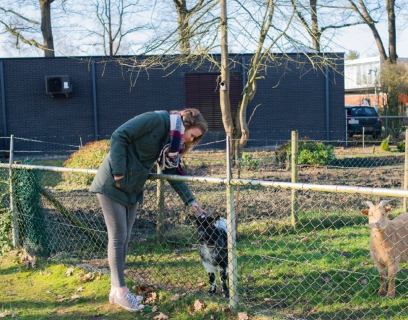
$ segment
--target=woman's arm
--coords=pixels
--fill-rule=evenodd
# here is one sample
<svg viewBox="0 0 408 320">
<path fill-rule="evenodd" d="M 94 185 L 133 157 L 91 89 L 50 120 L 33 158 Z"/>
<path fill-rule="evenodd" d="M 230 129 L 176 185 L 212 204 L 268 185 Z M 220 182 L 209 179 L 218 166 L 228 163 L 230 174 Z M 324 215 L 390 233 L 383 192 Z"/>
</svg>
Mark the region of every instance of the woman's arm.
<svg viewBox="0 0 408 320">
<path fill-rule="evenodd" d="M 197 203 L 193 194 L 187 184 L 183 181 L 168 180 L 169 183 L 179 196 L 186 206 L 190 206 L 197 216 L 201 215 L 202 214 L 206 214 L 206 211 L 201 208 Z M 169 169 L 163 170 L 163 174 L 180 175 L 184 175 L 184 172 L 183 174 L 175 168 L 171 169 Z"/>
</svg>

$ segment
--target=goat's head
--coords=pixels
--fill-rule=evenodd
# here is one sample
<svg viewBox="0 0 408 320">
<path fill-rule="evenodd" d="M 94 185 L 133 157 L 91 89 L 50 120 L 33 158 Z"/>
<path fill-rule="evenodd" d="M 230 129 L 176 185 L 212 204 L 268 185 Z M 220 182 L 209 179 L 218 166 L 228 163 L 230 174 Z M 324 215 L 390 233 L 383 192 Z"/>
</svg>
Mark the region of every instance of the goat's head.
<svg viewBox="0 0 408 320">
<path fill-rule="evenodd" d="M 221 217 L 218 215 L 214 217 L 209 215 L 202 215 L 198 217 L 196 217 L 196 223 L 197 229 L 198 239 L 201 243 L 205 243 L 212 242 L 212 240 L 216 240 L 217 237 L 218 239 L 218 234 L 216 230 L 215 222 Z"/>
<path fill-rule="evenodd" d="M 386 200 L 382 200 L 378 205 L 374 205 L 371 201 L 366 201 L 362 203 L 369 205 L 369 209 L 364 209 L 360 212 L 364 215 L 368 216 L 369 221 L 368 222 L 370 227 L 375 231 L 379 231 L 383 230 L 386 226 L 388 222 L 387 216 L 389 211 L 391 211 L 393 207 L 391 205 L 387 206 L 385 206 L 388 201 Z"/>
</svg>

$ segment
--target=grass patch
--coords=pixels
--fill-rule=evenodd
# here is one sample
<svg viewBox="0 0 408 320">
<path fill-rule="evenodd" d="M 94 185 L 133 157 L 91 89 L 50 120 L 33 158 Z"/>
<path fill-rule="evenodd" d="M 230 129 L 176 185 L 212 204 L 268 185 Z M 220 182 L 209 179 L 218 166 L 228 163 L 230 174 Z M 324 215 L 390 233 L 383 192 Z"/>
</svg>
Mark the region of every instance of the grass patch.
<svg viewBox="0 0 408 320">
<path fill-rule="evenodd" d="M 65 274 L 70 266 L 42 261 L 38 261 L 37 268 L 27 270 L 20 260 L 22 254 L 18 251 L 12 251 L 1 257 L 0 265 L 0 285 L 2 289 L 0 293 L 0 315 L 22 319 L 86 319 L 151 319 L 161 312 L 171 319 L 192 319 L 197 320 L 213 318 L 223 320 L 232 319 L 237 316 L 225 308 L 225 300 L 221 303 L 216 300 L 189 293 L 180 294 L 175 300 L 176 291 L 155 289 L 156 299 L 151 302 L 147 302 L 145 308 L 142 313 L 131 313 L 109 304 L 107 296 L 110 288 L 110 279 L 108 275 L 101 275 L 95 274 L 94 280 L 85 282 L 81 280 L 87 271 L 76 268 L 70 277 Z M 204 303 L 205 309 L 198 311 L 194 311 L 194 304 L 197 299 Z M 131 288 L 135 283 L 128 279 L 127 284 Z M 157 311 L 154 311 L 153 307 L 157 307 Z"/>
<path fill-rule="evenodd" d="M 404 319 L 397 316 L 408 309 L 406 293 L 408 273 L 401 271 L 397 277 L 397 297 L 391 300 L 378 296 L 379 276 L 369 257 L 369 231 L 363 220 L 358 220 L 358 211 L 349 214 L 348 220 L 336 212 L 326 213 L 312 212 L 299 214 L 298 229 L 293 229 L 288 221 L 276 225 L 277 218 L 253 223 L 240 223 L 238 231 L 237 255 L 238 265 L 239 310 L 247 312 L 251 319 L 286 319 L 292 317 L 306 317 L 310 319 L 340 319 L 351 318 L 378 319 Z M 219 295 L 211 296 L 206 293 L 208 289 L 208 277 L 201 263 L 192 227 L 182 226 L 166 236 L 163 243 L 158 244 L 154 238 L 132 243 L 129 248 L 127 279 L 128 287 L 149 285 L 157 295 L 156 299 L 148 304 L 143 314 L 132 314 L 133 319 L 151 319 L 161 312 L 173 319 L 237 319 L 237 315 L 228 310 L 228 300 Z M 90 282 L 81 282 L 81 275 L 87 272 L 77 268 L 71 277 L 64 275 L 69 265 L 41 261 L 36 269 L 27 270 L 20 261 L 21 255 L 16 250 L 1 258 L 0 267 L 0 284 L 2 288 L 0 295 L 0 311 L 16 315 L 21 319 L 52 319 L 56 317 L 63 319 L 129 319 L 129 313 L 109 304 L 107 300 L 110 280 L 108 275 L 104 274 Z M 205 309 L 194 311 L 194 303 L 198 299 L 205 304 Z M 80 297 L 72 299 L 77 293 Z M 174 300 L 176 293 L 180 297 Z M 159 308 L 153 313 L 153 307 Z M 77 291 L 82 286 L 84 291 Z"/>
</svg>

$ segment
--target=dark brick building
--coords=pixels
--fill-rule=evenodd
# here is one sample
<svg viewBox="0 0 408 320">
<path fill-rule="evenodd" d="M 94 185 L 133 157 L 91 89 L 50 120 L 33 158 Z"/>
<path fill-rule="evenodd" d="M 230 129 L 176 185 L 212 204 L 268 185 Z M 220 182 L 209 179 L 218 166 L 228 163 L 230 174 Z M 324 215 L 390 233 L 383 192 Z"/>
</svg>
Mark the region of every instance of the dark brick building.
<svg viewBox="0 0 408 320">
<path fill-rule="evenodd" d="M 151 110 L 172 110 L 187 107 L 196 107 L 201 110 L 210 124 L 210 131 L 202 143 L 207 143 L 225 139 L 222 127 L 217 79 L 217 74 L 209 63 L 196 68 L 185 65 L 171 71 L 155 69 L 141 70 L 137 73 L 112 61 L 107 62 L 106 57 L 82 58 L 14 58 L 0 59 L 1 131 L 0 149 L 7 149 L 10 135 L 21 138 L 49 141 L 49 144 L 16 140 L 16 150 L 56 150 L 61 146 L 77 145 L 98 139 L 107 139 L 119 125 L 136 115 Z M 344 70 L 343 55 L 331 54 L 336 68 L 314 69 L 304 56 L 294 54 L 290 57 L 297 61 L 290 61 L 277 54 L 278 60 L 262 72 L 264 79 L 259 80 L 256 95 L 248 108 L 247 117 L 251 117 L 249 146 L 262 146 L 278 144 L 290 139 L 290 130 L 298 130 L 300 138 L 305 136 L 315 139 L 342 139 L 344 135 L 344 80 L 342 75 Z M 237 62 L 231 66 L 231 106 L 236 109 L 241 94 L 246 75 L 243 65 L 250 60 L 251 55 L 233 57 Z M 58 95 L 51 95 L 46 92 L 46 76 L 68 75 L 72 86 L 72 93 Z M 224 147 L 224 143 L 207 145 L 211 147 Z"/>
</svg>

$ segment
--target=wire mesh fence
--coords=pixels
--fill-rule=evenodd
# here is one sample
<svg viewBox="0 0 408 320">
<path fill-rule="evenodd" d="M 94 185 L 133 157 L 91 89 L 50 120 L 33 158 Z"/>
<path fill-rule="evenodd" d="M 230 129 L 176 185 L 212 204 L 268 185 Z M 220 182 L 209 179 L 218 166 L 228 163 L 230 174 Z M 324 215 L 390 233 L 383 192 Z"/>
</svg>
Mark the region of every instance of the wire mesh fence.
<svg viewBox="0 0 408 320">
<path fill-rule="evenodd" d="M 340 145 L 334 145 L 335 159 L 324 165 L 297 164 L 298 182 L 292 184 L 292 170 L 291 153 L 274 150 L 245 151 L 242 158 L 232 162 L 233 180 L 229 181 L 232 187 L 236 229 L 236 242 L 232 243 L 237 263 L 233 271 L 237 276 L 238 307 L 271 319 L 403 319 L 408 310 L 408 270 L 406 262 L 401 262 L 396 279 L 396 295 L 394 299 L 387 299 L 376 294 L 380 287 L 380 275 L 370 256 L 370 230 L 367 217 L 360 212 L 369 207 L 362 201 L 371 201 L 376 204 L 385 199 L 394 207 L 389 218 L 393 219 L 404 211 L 404 152 L 384 153 L 371 148 L 345 149 Z M 53 261 L 75 265 L 94 271 L 109 273 L 107 258 L 107 235 L 100 206 L 95 195 L 88 192 L 88 186 L 75 184 L 72 176 L 92 175 L 97 171 L 25 165 L 9 165 L 1 164 L 0 168 L 2 204 L 16 213 L 15 236 L 23 247 L 32 254 L 46 257 Z M 178 292 L 187 292 L 206 295 L 210 287 L 208 275 L 201 262 L 199 237 L 195 220 L 168 183 L 161 184 L 167 177 L 153 174 L 145 187 L 144 203 L 137 214 L 128 255 L 126 275 L 136 283 Z M 192 153 L 182 161 L 187 175 L 196 178 L 180 177 L 186 179 L 199 204 L 206 209 L 213 209 L 212 216 L 231 217 L 228 184 L 226 177 L 226 152 L 214 151 Z M 230 301 L 221 295 L 220 284 L 217 278 L 217 293 L 212 297 L 226 306 Z"/>
</svg>

